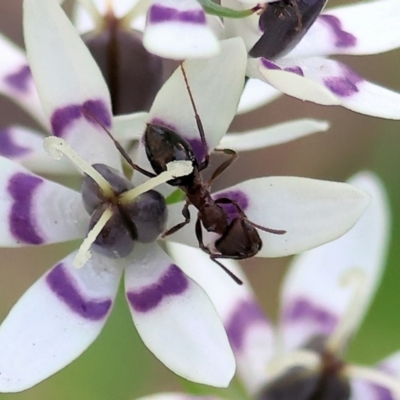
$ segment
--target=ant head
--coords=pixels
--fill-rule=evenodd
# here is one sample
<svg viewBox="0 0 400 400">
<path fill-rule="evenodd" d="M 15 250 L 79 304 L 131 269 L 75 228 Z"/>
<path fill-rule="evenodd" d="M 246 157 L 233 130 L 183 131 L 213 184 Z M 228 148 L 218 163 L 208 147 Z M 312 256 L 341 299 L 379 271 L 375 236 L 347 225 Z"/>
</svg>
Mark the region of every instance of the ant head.
<svg viewBox="0 0 400 400">
<path fill-rule="evenodd" d="M 169 184 L 175 186 L 187 186 L 192 182 L 195 172 L 198 168 L 198 164 L 192 148 L 185 139 L 170 129 L 159 125 L 148 124 L 144 136 L 145 149 L 149 161 L 154 171 L 159 174 L 167 170 L 166 165 L 172 161 L 190 161 L 194 168 L 193 172 L 189 175 L 168 181 Z"/>
<path fill-rule="evenodd" d="M 234 259 L 244 259 L 252 257 L 258 253 L 262 246 L 262 241 L 255 227 L 244 217 L 238 217 L 232 221 L 224 233 L 215 243 L 215 248 L 219 253 Z"/>
</svg>

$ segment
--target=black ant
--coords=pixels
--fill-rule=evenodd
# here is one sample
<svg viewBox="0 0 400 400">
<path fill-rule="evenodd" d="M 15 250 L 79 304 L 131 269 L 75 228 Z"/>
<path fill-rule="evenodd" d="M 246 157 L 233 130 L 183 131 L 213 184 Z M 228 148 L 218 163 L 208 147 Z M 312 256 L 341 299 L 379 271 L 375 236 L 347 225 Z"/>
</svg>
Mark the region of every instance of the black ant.
<svg viewBox="0 0 400 400">
<path fill-rule="evenodd" d="M 231 149 L 215 150 L 231 156 L 216 168 L 208 182 L 204 182 L 200 172 L 208 168 L 210 157 L 204 131 L 203 126 L 194 101 L 183 65 L 179 64 L 181 69 L 191 102 L 205 155 L 204 160 L 199 163 L 190 144 L 178 134 L 169 128 L 155 124 L 147 124 L 144 136 L 145 150 L 150 163 L 155 173 L 146 170 L 133 163 L 130 157 L 118 142 L 104 126 L 103 127 L 129 165 L 137 171 L 151 178 L 167 170 L 166 165 L 172 161 L 191 161 L 194 170 L 188 175 L 168 181 L 170 185 L 179 187 L 186 195 L 186 202 L 182 210 L 184 221 L 162 233 L 164 237 L 176 232 L 190 222 L 189 206 L 193 205 L 198 211 L 195 231 L 199 246 L 203 251 L 210 255 L 211 260 L 218 264 L 237 284 L 242 284 L 242 281 L 217 260 L 218 258 L 239 260 L 252 257 L 258 253 L 262 246 L 262 241 L 257 231 L 259 229 L 272 234 L 283 234 L 287 231 L 263 227 L 249 220 L 238 203 L 226 197 L 216 199 L 212 198 L 209 190 L 212 182 L 236 159 L 237 153 Z M 209 249 L 203 242 L 202 225 L 206 231 L 222 235 L 214 244 L 216 252 Z M 233 219 L 223 205 L 232 205 L 236 212 Z"/>
</svg>

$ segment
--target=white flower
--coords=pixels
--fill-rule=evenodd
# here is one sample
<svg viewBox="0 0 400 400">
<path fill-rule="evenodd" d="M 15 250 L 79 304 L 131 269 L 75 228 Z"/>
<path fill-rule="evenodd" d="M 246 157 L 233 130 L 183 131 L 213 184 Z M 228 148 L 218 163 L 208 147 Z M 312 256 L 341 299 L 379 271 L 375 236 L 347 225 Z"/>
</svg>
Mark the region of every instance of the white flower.
<svg viewBox="0 0 400 400">
<path fill-rule="evenodd" d="M 361 173 L 350 179 L 351 183 L 371 194 L 372 198 L 371 205 L 353 229 L 338 240 L 307 252 L 294 259 L 284 281 L 281 293 L 281 311 L 277 327 L 268 319 L 256 302 L 253 293 L 249 288 L 229 285 L 221 272 L 221 280 L 216 279 L 214 268 L 205 258 L 195 254 L 196 250 L 179 245 L 169 245 L 174 259 L 181 260 L 186 273 L 203 285 L 216 306 L 226 328 L 236 357 L 239 375 L 249 394 L 256 399 L 294 398 L 308 400 L 316 389 L 318 381 L 321 397 L 342 400 L 388 399 L 397 398 L 400 394 L 400 353 L 395 353 L 371 368 L 351 364 L 343 360 L 349 342 L 356 332 L 369 306 L 381 278 L 385 262 L 389 235 L 389 219 L 386 195 L 378 179 L 369 173 Z M 177 393 L 148 396 L 145 400 L 173 400 L 202 398 L 186 396 Z M 201 265 L 201 272 L 198 266 L 183 261 L 196 258 Z M 240 269 L 231 261 L 228 266 L 240 275 Z M 318 378 L 323 376 L 325 380 L 325 385 Z"/>
<path fill-rule="evenodd" d="M 253 58 L 249 57 L 247 71 L 247 75 L 269 84 L 282 92 L 303 100 L 307 100 L 326 105 L 339 105 L 362 114 L 391 119 L 400 119 L 400 94 L 367 81 L 344 64 L 325 57 L 336 54 L 363 55 L 382 53 L 400 47 L 400 36 L 398 28 L 400 17 L 397 0 L 374 0 L 325 10 L 317 19 L 299 43 L 289 53 L 271 60 L 263 57 Z M 224 18 L 223 27 L 217 19 L 209 18 L 218 37 L 243 37 L 248 53 L 264 33 L 259 26 L 259 12 L 244 18 Z M 245 2 L 238 0 L 222 0 L 222 5 L 235 10 L 243 10 L 258 6 L 257 2 Z M 265 88 L 263 84 L 254 84 L 258 86 L 253 92 L 259 92 L 257 103 L 252 107 L 261 105 L 264 98 L 267 103 L 276 93 Z M 181 28 L 185 33 L 185 41 L 177 42 L 183 47 L 193 33 L 193 40 L 196 36 L 194 25 L 181 21 Z M 277 23 L 271 26 L 266 35 L 274 37 L 274 30 L 279 30 L 279 24 L 284 22 L 277 18 Z M 182 8 L 181 3 L 171 0 L 168 7 Z M 166 48 L 161 35 L 153 40 Z M 197 1 L 193 0 L 182 3 L 189 8 Z M 145 30 L 154 30 L 150 20 Z M 161 5 L 165 0 L 152 3 L 154 7 Z M 280 5 L 289 9 L 290 5 Z M 180 51 L 184 53 L 184 47 Z"/>
<path fill-rule="evenodd" d="M 13 392 L 27 389 L 53 374 L 74 360 L 96 339 L 110 314 L 122 274 L 125 274 L 125 291 L 135 326 L 146 345 L 162 362 L 175 372 L 188 379 L 217 386 L 227 386 L 235 370 L 234 358 L 221 322 L 205 292 L 193 281 L 185 275 L 166 253 L 155 243 L 135 243 L 133 253 L 121 259 L 111 259 L 93 250 L 91 259 L 80 269 L 73 268 L 74 253 L 69 255 L 54 266 L 23 295 L 0 327 L 0 392 Z M 102 163 L 122 171 L 120 157 L 98 121 L 111 130 L 111 108 L 108 90 L 97 66 L 66 16 L 53 0 L 25 0 L 24 29 L 30 64 L 46 116 L 55 134 L 64 138 L 77 150 L 82 158 L 92 163 Z M 79 193 L 33 174 L 18 164 L 5 158 L 0 158 L 2 174 L 0 181 L 1 217 L 2 225 L 1 246 L 13 247 L 32 245 L 42 245 L 85 237 L 88 230 L 90 217 L 86 212 Z"/>
</svg>

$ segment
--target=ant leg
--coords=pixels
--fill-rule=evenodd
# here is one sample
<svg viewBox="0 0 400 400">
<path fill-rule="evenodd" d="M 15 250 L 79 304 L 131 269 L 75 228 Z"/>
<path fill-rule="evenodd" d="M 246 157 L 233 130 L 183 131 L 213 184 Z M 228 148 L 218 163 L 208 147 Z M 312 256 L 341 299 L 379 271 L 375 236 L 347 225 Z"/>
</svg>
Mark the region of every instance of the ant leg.
<svg viewBox="0 0 400 400">
<path fill-rule="evenodd" d="M 201 141 L 205 155 L 205 159 L 200 163 L 199 167 L 199 171 L 205 170 L 209 164 L 209 160 L 210 156 L 208 150 L 208 145 L 206 139 L 203 125 L 200 117 L 198 113 L 197 108 L 194 101 L 193 95 L 190 88 L 185 70 L 184 71 L 183 63 L 180 63 L 180 66 L 184 80 L 189 96 L 192 107 L 194 111 L 196 123 L 198 130 L 200 135 Z"/>
<path fill-rule="evenodd" d="M 229 149 L 216 149 L 213 151 L 221 152 L 225 153 L 223 154 L 229 155 L 229 159 L 225 161 L 217 167 L 217 168 L 213 173 L 209 180 L 208 179 L 207 185 L 210 186 L 213 181 L 224 171 L 228 168 L 237 157 L 237 153 L 233 150 Z"/>
<path fill-rule="evenodd" d="M 231 258 L 229 257 L 224 257 L 221 255 L 213 253 L 210 252 L 209 248 L 204 245 L 203 241 L 201 223 L 199 218 L 197 218 L 195 229 L 197 240 L 198 240 L 200 249 L 210 255 L 210 259 L 214 262 L 226 272 L 237 284 L 241 285 L 244 283 L 226 267 L 223 264 L 216 260 L 216 258 Z"/>
<path fill-rule="evenodd" d="M 272 234 L 277 234 L 279 235 L 284 234 L 288 231 L 284 230 L 281 230 L 273 229 L 261 226 L 249 220 L 245 214 L 240 206 L 234 201 L 228 198 L 222 198 L 215 200 L 216 203 L 225 204 L 231 204 L 236 207 L 237 211 L 239 215 L 247 220 L 247 222 L 256 228 Z"/>
<path fill-rule="evenodd" d="M 135 170 L 150 178 L 154 178 L 158 175 L 154 173 L 146 170 L 142 168 L 136 164 L 134 164 L 132 160 L 128 154 L 123 148 L 119 142 L 114 138 L 112 134 L 99 119 L 84 109 L 83 108 L 82 112 L 85 116 L 89 117 L 102 127 L 109 137 L 113 142 L 115 146 L 122 156 L 131 167 Z"/>
<path fill-rule="evenodd" d="M 189 203 L 187 202 L 186 202 L 182 210 L 182 214 L 185 219 L 184 221 L 174 226 L 163 233 L 162 236 L 163 238 L 176 232 L 189 223 L 190 221 Z"/>
</svg>

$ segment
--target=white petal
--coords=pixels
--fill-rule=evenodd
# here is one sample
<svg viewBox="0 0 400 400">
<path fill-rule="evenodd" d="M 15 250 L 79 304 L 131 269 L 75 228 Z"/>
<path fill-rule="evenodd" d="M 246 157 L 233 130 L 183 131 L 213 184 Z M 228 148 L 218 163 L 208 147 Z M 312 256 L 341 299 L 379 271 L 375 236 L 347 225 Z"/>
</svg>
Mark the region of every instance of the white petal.
<svg viewBox="0 0 400 400">
<path fill-rule="evenodd" d="M 213 197 L 217 198 L 226 197 L 237 202 L 241 207 L 250 221 L 267 228 L 281 230 L 286 230 L 285 234 L 273 234 L 258 230 L 263 246 L 256 256 L 263 257 L 280 257 L 298 253 L 312 248 L 335 239 L 349 230 L 361 216 L 369 202 L 369 196 L 360 190 L 348 184 L 293 177 L 266 177 L 246 181 L 225 190 L 216 193 Z M 168 240 L 199 247 L 194 232 L 194 221 L 190 225 L 167 237 Z M 183 220 L 181 213 L 182 203 L 178 203 L 169 207 L 169 228 Z M 216 239 L 214 234 L 205 235 L 205 244 Z M 195 211 L 191 208 L 193 221 L 196 215 Z"/>
<path fill-rule="evenodd" d="M 1 204 L 0 211 L 0 218 L 2 229 L 0 240 L 0 245 L 4 247 L 9 246 L 35 245 L 53 243 L 71 240 L 84 237 L 88 227 L 89 217 L 83 207 L 82 200 L 80 194 L 68 188 L 35 175 L 16 163 L 0 156 L 0 200 Z"/>
<path fill-rule="evenodd" d="M 308 57 L 319 55 L 342 54 L 354 54 L 359 55 L 380 53 L 400 47 L 400 35 L 398 27 L 400 23 L 400 17 L 397 0 L 380 0 L 378 1 L 362 2 L 326 10 L 320 16 L 297 46 L 285 57 L 290 58 Z"/>
<path fill-rule="evenodd" d="M 203 125 L 209 151 L 212 151 L 226 132 L 235 115 L 241 93 L 243 89 L 246 64 L 246 54 L 242 41 L 238 38 L 221 42 L 221 51 L 218 56 L 205 60 L 188 60 L 183 63 L 197 109 Z M 200 139 L 200 134 L 196 122 L 194 113 L 181 70 L 178 68 L 163 86 L 156 96 L 149 114 L 149 123 L 160 124 L 174 130 L 191 144 L 198 160 L 203 160 L 205 152 Z M 142 167 L 151 170 L 142 142 L 140 144 L 137 163 Z M 140 179 L 145 179 L 139 174 L 135 174 L 134 182 L 138 184 Z"/>
<path fill-rule="evenodd" d="M 157 244 L 143 245 L 137 244 L 126 271 L 125 280 L 125 285 L 128 301 L 134 322 L 142 339 L 146 345 L 160 361 L 177 374 L 187 379 L 200 383 L 221 387 L 227 387 L 234 373 L 235 367 L 234 357 L 223 326 L 210 300 L 203 289 L 185 275 L 161 249 Z"/>
<path fill-rule="evenodd" d="M 359 113 L 389 119 L 400 119 L 400 109 L 398 105 L 400 101 L 400 94 L 372 83 L 365 80 L 345 65 L 335 61 L 322 58 L 313 57 L 305 59 L 282 59 L 276 64 L 259 58 L 260 72 L 269 83 L 286 93 L 295 97 L 325 105 L 337 104 Z"/>
<path fill-rule="evenodd" d="M 146 122 L 148 119 L 148 113 L 144 112 L 138 112 L 132 114 L 116 116 L 113 120 L 114 130 L 114 136 L 117 140 L 121 141 L 130 140 L 139 140 L 143 134 L 146 128 Z"/>
<path fill-rule="evenodd" d="M 237 133 L 229 133 L 223 137 L 218 147 L 222 149 L 227 148 L 240 152 L 243 151 L 249 151 L 271 146 L 282 144 L 317 132 L 322 132 L 328 130 L 330 126 L 328 122 L 309 119 L 303 119 L 283 123 L 269 127 L 267 127 L 250 131 Z"/>
<path fill-rule="evenodd" d="M 238 114 L 243 114 L 254 110 L 268 104 L 278 98 L 282 93 L 276 89 L 272 86 L 258 79 L 252 79 L 250 78 L 247 82 L 244 90 L 241 96 L 238 108 Z"/>
<path fill-rule="evenodd" d="M 42 104 L 45 112 L 50 121 L 53 133 L 57 136 L 62 136 L 90 163 L 101 162 L 116 168 L 120 168 L 119 156 L 100 124 L 100 123 L 110 130 L 112 121 L 111 107 L 108 89 L 100 71 L 75 29 L 57 3 L 52 0 L 25 0 L 24 5 L 24 33 L 29 61 Z"/>
<path fill-rule="evenodd" d="M 266 367 L 274 352 L 274 337 L 273 326 L 257 303 L 253 292 L 238 263 L 233 260 L 223 260 L 222 264 L 243 281 L 243 285 L 236 284 L 216 263 L 212 262 L 208 255 L 198 249 L 175 243 L 168 243 L 168 249 L 174 259 L 184 272 L 204 289 L 210 298 L 223 322 L 235 355 L 239 374 L 248 391 L 253 393 L 265 383 L 266 375 Z"/>
<path fill-rule="evenodd" d="M 333 331 L 349 306 L 354 292 L 350 287 L 341 286 L 339 281 L 343 278 L 344 273 L 354 268 L 361 269 L 365 275 L 365 298 L 359 300 L 362 307 L 355 325 L 359 323 L 373 296 L 382 274 L 388 244 L 389 224 L 388 207 L 385 193 L 378 179 L 371 174 L 361 173 L 350 180 L 350 183 L 362 189 L 372 196 L 371 203 L 364 214 L 354 227 L 346 234 L 337 240 L 301 255 L 292 263 L 290 271 L 285 280 L 282 293 L 282 340 L 286 349 L 292 349 L 304 343 L 313 336 L 319 334 L 328 334 Z"/>
<path fill-rule="evenodd" d="M 174 0 L 154 0 L 148 11 L 146 27 L 144 32 L 143 43 L 146 49 L 150 52 L 165 58 L 180 60 L 191 58 L 201 58 L 214 56 L 219 52 L 219 42 L 208 25 L 205 14 L 199 3 L 195 0 L 181 0 L 178 2 Z"/>
<path fill-rule="evenodd" d="M 113 265 L 111 260 L 94 254 L 92 259 L 81 269 L 77 270 L 72 265 L 74 253 L 63 260 L 35 283 L 22 297 L 13 308 L 0 327 L 0 392 L 21 391 L 31 387 L 63 368 L 76 358 L 96 339 L 104 325 L 111 310 L 122 270 Z"/>
<path fill-rule="evenodd" d="M 22 50 L 4 36 L 0 34 L 0 53 L 2 56 L 2 60 L 0 64 L 0 93 L 10 98 L 34 117 L 41 125 L 46 125 L 45 118 L 43 112 L 32 77 L 26 56 Z"/>
</svg>

